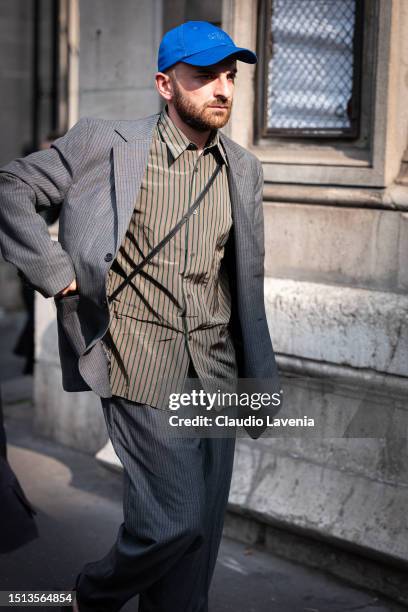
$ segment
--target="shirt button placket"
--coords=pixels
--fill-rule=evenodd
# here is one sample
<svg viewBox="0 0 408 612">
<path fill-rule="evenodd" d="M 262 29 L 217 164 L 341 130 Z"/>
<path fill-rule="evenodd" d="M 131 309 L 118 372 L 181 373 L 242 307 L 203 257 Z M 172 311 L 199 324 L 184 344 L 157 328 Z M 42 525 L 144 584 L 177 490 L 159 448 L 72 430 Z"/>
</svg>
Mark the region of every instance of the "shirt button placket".
<svg viewBox="0 0 408 612">
<path fill-rule="evenodd" d="M 182 276 L 182 287 L 184 307 L 183 317 L 182 315 L 185 340 L 188 352 L 189 352 L 188 343 L 191 338 L 191 334 L 188 329 L 188 326 L 186 317 L 188 304 L 187 303 L 187 299 L 191 298 L 191 294 L 189 291 L 185 291 L 184 287 L 185 279 L 184 275 L 189 261 L 188 252 L 189 228 L 189 220 L 186 224 L 185 243 L 185 253 L 184 268 Z M 192 204 L 193 185 L 195 184 L 195 177 L 199 170 L 198 165 L 200 157 L 199 155 L 194 164 L 194 166 L 191 181 L 190 198 L 188 206 L 190 207 Z M 192 214 L 194 214 L 198 211 L 196 211 Z"/>
</svg>

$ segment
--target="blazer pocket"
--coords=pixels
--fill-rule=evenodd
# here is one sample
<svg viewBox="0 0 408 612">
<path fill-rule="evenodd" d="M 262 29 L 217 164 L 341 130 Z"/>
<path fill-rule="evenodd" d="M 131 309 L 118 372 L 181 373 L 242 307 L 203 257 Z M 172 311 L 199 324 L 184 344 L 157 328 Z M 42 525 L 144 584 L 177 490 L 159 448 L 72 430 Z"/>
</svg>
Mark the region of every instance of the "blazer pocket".
<svg viewBox="0 0 408 612">
<path fill-rule="evenodd" d="M 71 293 L 67 295 L 54 298 L 56 305 L 64 305 L 72 303 L 79 302 L 79 293 Z"/>
<path fill-rule="evenodd" d="M 80 321 L 78 313 L 80 298 L 79 294 L 72 294 L 55 299 L 55 302 L 57 310 L 57 316 L 61 326 L 71 346 L 78 357 L 85 351 L 86 345 L 85 339 L 82 332 Z"/>
</svg>

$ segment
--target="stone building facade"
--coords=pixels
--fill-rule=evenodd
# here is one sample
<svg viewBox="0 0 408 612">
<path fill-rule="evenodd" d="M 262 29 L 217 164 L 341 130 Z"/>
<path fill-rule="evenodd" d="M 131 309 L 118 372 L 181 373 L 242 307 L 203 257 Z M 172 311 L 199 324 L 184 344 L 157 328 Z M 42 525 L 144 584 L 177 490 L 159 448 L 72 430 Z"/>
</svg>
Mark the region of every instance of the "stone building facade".
<svg viewBox="0 0 408 612">
<path fill-rule="evenodd" d="M 288 550 L 287 540 L 276 536 L 284 530 L 310 537 L 305 558 L 313 558 L 311 541 L 316 542 L 316 552 L 324 541 L 334 543 L 367 559 L 380 559 L 405 572 L 408 559 L 407 489 L 408 329 L 407 267 L 408 259 L 407 209 L 408 57 L 408 4 L 402 0 L 359 2 L 300 2 L 223 0 L 223 26 L 242 46 L 257 48 L 264 67 L 240 66 L 234 114 L 228 134 L 257 155 L 263 163 L 266 252 L 266 307 L 271 333 L 285 382 L 286 413 L 297 416 L 313 413 L 320 426 L 314 435 L 282 435 L 239 444 L 230 502 L 259 518 L 272 529 L 274 547 Z M 349 45 L 359 98 L 355 108 L 345 107 L 349 118 L 359 121 L 359 131 L 352 136 L 320 128 L 330 124 L 330 111 L 321 95 L 337 96 L 341 112 L 341 92 L 334 87 L 342 62 L 332 62 L 333 55 L 347 57 L 347 41 L 340 30 L 346 5 L 359 12 L 354 25 L 354 43 Z M 407 601 L 406 587 L 378 575 L 375 570 L 362 572 L 355 560 L 340 570 L 340 574 L 371 584 Z M 308 58 L 303 70 L 313 72 L 314 52 L 329 72 L 325 90 L 317 79 L 312 84 L 300 74 L 296 61 Z M 272 82 L 269 105 L 271 130 L 262 130 L 262 95 L 268 75 Z M 316 103 L 321 105 L 323 119 L 314 135 L 310 116 L 315 117 Z M 293 104 L 294 111 L 285 124 L 278 100 Z M 299 99 L 290 98 L 295 90 L 308 96 L 301 112 Z M 331 568 L 330 555 L 324 555 L 324 566 Z M 325 22 L 329 38 L 318 29 Z M 303 129 L 293 129 L 296 118 Z M 286 64 L 284 53 L 293 53 Z M 346 33 L 353 26 L 346 21 Z"/>
</svg>

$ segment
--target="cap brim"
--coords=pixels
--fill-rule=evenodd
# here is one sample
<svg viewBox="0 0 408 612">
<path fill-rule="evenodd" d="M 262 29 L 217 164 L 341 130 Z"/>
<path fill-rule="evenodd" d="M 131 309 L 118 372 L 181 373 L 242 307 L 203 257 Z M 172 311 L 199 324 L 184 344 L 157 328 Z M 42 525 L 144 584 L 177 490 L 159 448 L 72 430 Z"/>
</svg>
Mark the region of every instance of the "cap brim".
<svg viewBox="0 0 408 612">
<path fill-rule="evenodd" d="M 229 57 L 233 56 L 238 60 L 251 64 L 257 63 L 257 58 L 256 54 L 248 49 L 236 47 L 232 45 L 221 45 L 207 50 L 196 53 L 186 58 L 179 60 L 179 61 L 196 66 L 209 66 L 217 63 Z"/>
</svg>

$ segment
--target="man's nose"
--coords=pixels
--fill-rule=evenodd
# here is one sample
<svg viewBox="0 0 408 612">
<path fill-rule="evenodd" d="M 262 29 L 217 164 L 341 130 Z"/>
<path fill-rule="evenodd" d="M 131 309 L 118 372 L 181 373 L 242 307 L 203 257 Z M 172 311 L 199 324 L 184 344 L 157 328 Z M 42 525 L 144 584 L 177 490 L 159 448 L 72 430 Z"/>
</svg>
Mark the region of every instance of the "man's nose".
<svg viewBox="0 0 408 612">
<path fill-rule="evenodd" d="M 214 97 L 221 97 L 226 100 L 230 98 L 231 94 L 231 84 L 227 77 L 220 76 L 215 82 Z"/>
</svg>

